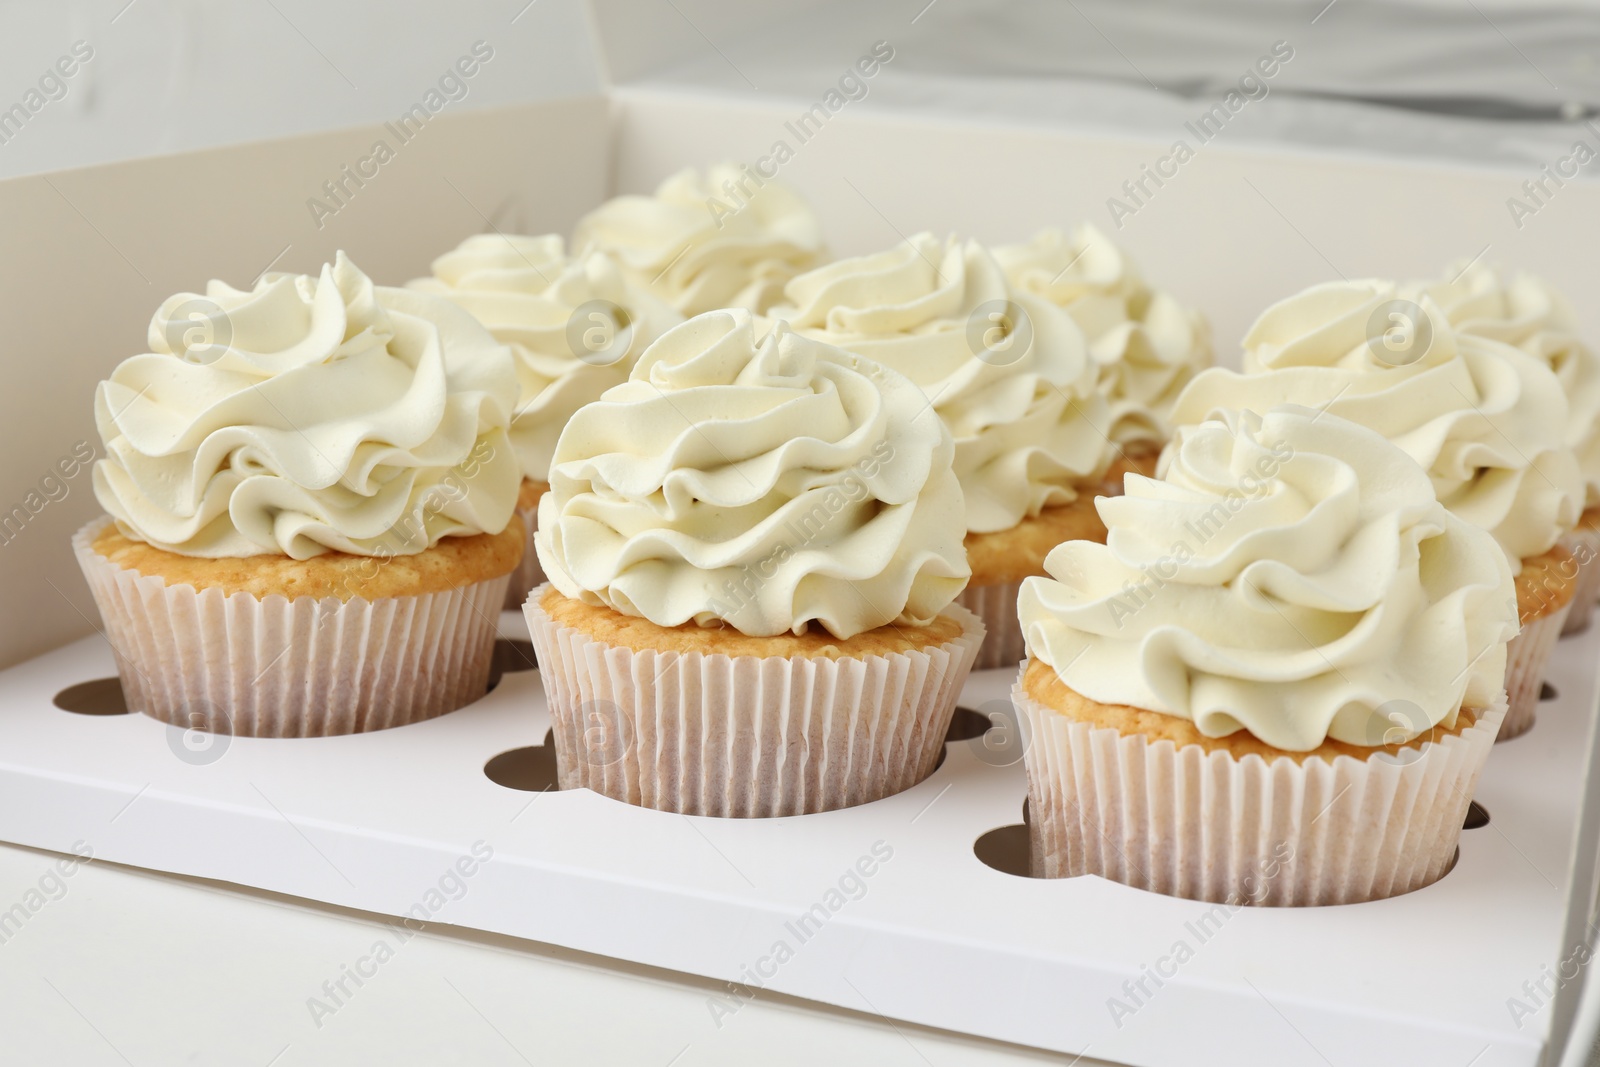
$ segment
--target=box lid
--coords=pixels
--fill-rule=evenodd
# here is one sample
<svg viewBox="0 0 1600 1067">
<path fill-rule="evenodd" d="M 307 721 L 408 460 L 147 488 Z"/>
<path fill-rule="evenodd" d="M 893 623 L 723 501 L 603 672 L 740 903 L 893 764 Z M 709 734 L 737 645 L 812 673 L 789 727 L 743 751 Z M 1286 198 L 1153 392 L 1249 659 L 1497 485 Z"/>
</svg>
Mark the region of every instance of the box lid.
<svg viewBox="0 0 1600 1067">
<path fill-rule="evenodd" d="M 1210 112 L 1227 125 L 1227 141 L 1535 169 L 1568 153 L 1577 137 L 1600 146 L 1600 64 L 1592 59 L 1600 28 L 1592 10 L 1546 3 L 1506 5 L 1326 0 L 1310 5 L 1279 0 L 1220 0 L 1202 6 L 1168 0 L 1131 5 L 1113 0 L 1016 0 L 919 0 L 887 10 L 883 6 L 792 0 L 751 10 L 733 0 L 682 0 L 645 7 L 620 0 L 592 0 L 599 38 L 613 84 L 810 102 L 832 86 L 876 40 L 888 41 L 897 54 L 858 106 L 933 111 L 982 119 L 1073 126 L 1169 141 Z"/>
</svg>

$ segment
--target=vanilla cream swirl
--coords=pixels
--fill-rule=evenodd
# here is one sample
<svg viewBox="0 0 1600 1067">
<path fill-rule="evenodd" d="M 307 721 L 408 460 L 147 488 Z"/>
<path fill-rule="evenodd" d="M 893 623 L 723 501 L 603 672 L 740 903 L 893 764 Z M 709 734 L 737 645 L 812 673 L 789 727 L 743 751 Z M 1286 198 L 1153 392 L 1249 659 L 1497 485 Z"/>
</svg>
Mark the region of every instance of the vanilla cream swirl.
<svg viewBox="0 0 1600 1067">
<path fill-rule="evenodd" d="M 952 237 L 942 242 L 926 232 L 878 254 L 839 261 L 794 279 L 784 291 L 788 303 L 771 311 L 806 334 L 863 355 L 903 373 L 921 387 L 956 439 L 955 467 L 967 500 L 967 526 L 976 533 L 1009 529 L 1048 506 L 1075 501 L 1082 486 L 1099 480 L 1111 460 L 1105 431 L 1111 416 L 1096 387 L 1096 368 L 1079 329 L 1067 314 L 1046 300 L 1011 287 L 997 261 L 976 242 Z"/>
<path fill-rule="evenodd" d="M 652 196 L 626 195 L 613 198 L 580 219 L 574 232 L 573 247 L 581 254 L 595 249 L 612 254 L 632 280 L 688 316 L 719 308 L 741 307 L 762 313 L 778 298 L 787 280 L 825 260 L 820 224 L 808 206 L 785 184 L 759 176 L 748 168 L 726 163 L 710 167 L 704 174 L 688 168 L 665 179 Z"/>
<path fill-rule="evenodd" d="M 626 281 L 616 263 L 599 253 L 568 259 L 559 235 L 540 236 L 479 234 L 432 262 L 433 277 L 412 281 L 409 287 L 446 297 L 467 310 L 513 351 L 520 395 L 509 435 L 525 476 L 545 483 L 557 436 L 572 413 L 624 380 L 644 348 L 683 317 L 655 297 Z"/>
<path fill-rule="evenodd" d="M 316 276 L 268 274 L 249 292 L 213 280 L 204 295 L 181 293 L 163 302 L 148 328 L 151 352 L 124 360 L 96 390 L 96 419 L 108 455 L 94 467 L 95 494 L 125 534 L 176 554 L 211 558 L 280 554 L 303 560 L 332 550 L 363 555 L 415 554 L 449 536 L 500 532 L 512 514 L 521 477 L 506 432 L 517 390 L 509 352 L 465 311 L 435 296 L 376 286 L 341 253 Z"/>
<path fill-rule="evenodd" d="M 1265 413 L 1231 411 L 1179 430 L 1164 456 L 1161 480 L 1129 475 L 1126 495 L 1096 502 L 1110 533 L 1105 544 L 1071 540 L 1054 549 L 1044 563 L 1049 576 L 1026 579 L 1018 600 L 1029 655 L 1051 665 L 1069 687 L 1100 703 L 1129 706 L 1189 719 L 1203 735 L 1220 738 L 1243 728 L 1276 749 L 1306 752 L 1329 738 L 1366 747 L 1408 740 L 1436 724 L 1452 725 L 1460 707 L 1487 707 L 1501 694 L 1506 644 L 1518 627 L 1512 579 L 1504 554 L 1484 531 L 1456 517 L 1434 499 L 1426 473 L 1382 436 L 1342 418 L 1288 405 Z"/>
<path fill-rule="evenodd" d="M 962 494 L 951 468 L 951 437 L 915 386 L 902 376 L 849 353 L 799 336 L 781 324 L 761 333 L 748 311 L 708 312 L 669 331 L 643 354 L 627 382 L 576 413 L 562 433 L 551 470 L 551 490 L 541 498 L 535 540 L 543 568 L 560 593 L 665 626 L 728 624 L 750 637 L 805 632 L 815 623 L 841 639 L 894 622 L 927 623 L 955 598 L 970 577 L 963 543 Z"/>
<path fill-rule="evenodd" d="M 1429 472 L 1438 499 L 1456 515 L 1491 532 L 1509 555 L 1515 573 L 1522 560 L 1546 553 L 1577 520 L 1584 494 L 1577 463 L 1563 438 L 1569 410 L 1559 381 L 1542 362 L 1503 342 L 1455 331 L 1431 297 L 1411 302 L 1392 282 L 1371 280 L 1318 285 L 1271 307 L 1258 319 L 1245 338 L 1244 373 L 1210 369 L 1197 376 L 1174 405 L 1175 424 L 1195 423 L 1219 406 L 1263 411 L 1286 402 L 1316 407 L 1367 426 L 1394 442 Z"/>
<path fill-rule="evenodd" d="M 1042 230 L 1028 243 L 997 247 L 993 254 L 1017 289 L 1039 296 L 1066 310 L 1086 336 L 1090 353 L 1098 369 L 1099 388 L 1110 404 L 1109 438 L 1118 445 L 1163 443 L 1170 435 L 1169 414 L 1173 403 L 1190 378 L 1212 362 L 1211 330 L 1203 315 L 1178 303 L 1173 297 L 1148 285 L 1126 253 L 1095 227 L 1084 223 L 1069 236 L 1054 228 Z"/>
<path fill-rule="evenodd" d="M 1508 278 L 1490 265 L 1452 263 L 1441 279 L 1412 286 L 1432 297 L 1459 332 L 1492 338 L 1513 345 L 1547 364 L 1562 384 L 1569 410 L 1565 440 L 1577 457 L 1585 484 L 1587 508 L 1600 506 L 1600 355 L 1579 338 L 1575 314 L 1564 296 L 1535 276 L 1523 273 Z"/>
</svg>

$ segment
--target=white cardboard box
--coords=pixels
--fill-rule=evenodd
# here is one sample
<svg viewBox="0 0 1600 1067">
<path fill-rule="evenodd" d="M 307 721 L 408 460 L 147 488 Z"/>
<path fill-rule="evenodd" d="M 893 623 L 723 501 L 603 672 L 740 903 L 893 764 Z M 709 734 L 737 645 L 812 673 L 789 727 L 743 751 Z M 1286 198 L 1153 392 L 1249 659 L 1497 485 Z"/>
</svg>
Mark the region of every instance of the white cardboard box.
<svg viewBox="0 0 1600 1067">
<path fill-rule="evenodd" d="M 65 685 L 112 672 L 66 541 L 96 509 L 85 473 L 52 501 L 39 482 L 80 440 L 97 444 L 90 415 L 93 383 L 141 345 L 148 316 L 162 297 L 217 276 L 245 285 L 267 267 L 310 270 L 342 247 L 381 282 L 401 283 L 470 231 L 561 231 L 611 191 L 645 189 L 677 166 L 762 155 L 809 99 L 764 97 L 672 76 L 671 50 L 699 47 L 675 16 L 601 3 L 594 12 L 600 40 L 614 45 L 620 19 L 660 52 L 611 51 L 612 93 L 438 117 L 319 229 L 305 202 L 386 132 L 381 125 L 0 182 L 0 273 L 12 348 L 0 401 L 0 497 L 29 511 L 0 547 L 0 583 L 12 607 L 1 624 L 0 744 L 0 838 L 64 851 L 85 840 L 101 858 L 226 880 L 401 916 L 480 840 L 493 850 L 464 895 L 428 917 L 728 980 L 741 979 L 879 841 L 894 853 L 764 984 L 803 997 L 961 1031 L 1132 1064 L 1341 1063 L 1552 1065 L 1577 1003 L 1578 980 L 1517 1025 L 1507 1006 L 1590 934 L 1599 785 L 1591 775 L 1597 635 L 1562 644 L 1540 728 L 1498 749 L 1479 794 L 1493 821 L 1463 836 L 1460 863 L 1441 883 L 1405 898 L 1343 908 L 1241 911 L 1120 1028 L 1107 1006 L 1208 909 L 1092 879 L 1040 883 L 991 871 L 972 855 L 977 836 L 1019 821 L 1023 775 L 957 743 L 936 776 L 904 795 L 854 811 L 768 822 L 694 820 L 619 807 L 588 793 L 530 796 L 491 783 L 479 769 L 490 756 L 543 738 L 543 704 L 532 674 L 512 674 L 481 704 L 438 721 L 365 737 L 288 742 L 235 739 L 210 763 L 153 720 L 68 715 L 49 703 Z M 1274 297 L 1334 274 L 1418 275 L 1475 253 L 1534 268 L 1571 292 L 1594 291 L 1600 269 L 1570 236 L 1600 205 L 1595 187 L 1574 183 L 1519 231 L 1505 212 L 1522 174 L 1274 151 L 1210 144 L 1118 234 L 1156 281 L 1212 314 L 1224 361 L 1251 316 Z M 1041 125 L 964 121 L 936 111 L 895 112 L 862 104 L 837 113 L 781 173 L 816 205 L 837 252 L 870 251 L 923 228 L 961 230 L 994 243 L 1085 218 L 1109 229 L 1104 200 L 1165 145 Z M 968 705 L 1003 696 L 1007 678 L 975 677 Z"/>
</svg>

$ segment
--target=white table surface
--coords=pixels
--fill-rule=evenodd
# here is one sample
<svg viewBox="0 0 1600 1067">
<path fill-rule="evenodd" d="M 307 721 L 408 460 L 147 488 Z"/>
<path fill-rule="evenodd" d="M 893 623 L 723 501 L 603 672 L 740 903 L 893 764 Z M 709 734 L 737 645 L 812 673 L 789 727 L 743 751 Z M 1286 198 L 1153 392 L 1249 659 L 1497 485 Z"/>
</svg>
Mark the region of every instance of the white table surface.
<svg viewBox="0 0 1600 1067">
<path fill-rule="evenodd" d="M 92 861 L 76 868 L 60 892 L 0 943 L 0 1062 L 23 1064 L 242 1067 L 390 1064 L 636 1064 L 645 1067 L 825 1063 L 957 1067 L 1064 1062 L 1062 1057 L 831 1009 L 764 992 L 718 1026 L 706 1004 L 717 984 L 532 943 L 435 925 L 404 944 L 335 1011 L 315 1022 L 307 1001 L 388 933 L 378 917 L 231 887 Z M 60 859 L 52 853 L 0 844 L 0 912 L 22 899 Z"/>
</svg>

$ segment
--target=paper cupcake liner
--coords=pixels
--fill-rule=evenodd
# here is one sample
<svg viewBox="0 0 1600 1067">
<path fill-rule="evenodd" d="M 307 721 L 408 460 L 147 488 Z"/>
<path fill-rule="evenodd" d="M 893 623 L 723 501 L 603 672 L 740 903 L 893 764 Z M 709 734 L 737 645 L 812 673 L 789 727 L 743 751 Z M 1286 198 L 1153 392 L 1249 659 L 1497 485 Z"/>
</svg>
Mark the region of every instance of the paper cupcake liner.
<svg viewBox="0 0 1600 1067">
<path fill-rule="evenodd" d="M 525 530 L 524 554 L 516 569 L 510 574 L 503 605 L 503 609 L 521 609 L 530 591 L 545 582 L 546 578 L 539 563 L 534 543 L 537 515 L 537 508 L 525 509 L 518 508 L 514 513 L 514 521 L 521 521 Z"/>
<path fill-rule="evenodd" d="M 1576 580 L 1571 610 L 1562 631 L 1563 636 L 1584 631 L 1590 625 L 1596 602 L 1600 597 L 1600 527 L 1579 526 L 1563 538 L 1563 544 L 1581 563 Z"/>
<path fill-rule="evenodd" d="M 967 587 L 955 601 L 978 616 L 987 631 L 972 669 L 1013 668 L 1026 655 L 1024 637 L 1016 605 L 1022 581 Z"/>
<path fill-rule="evenodd" d="M 127 707 L 179 727 L 251 737 L 313 737 L 372 731 L 433 718 L 476 700 L 486 693 L 499 607 L 504 598 L 505 576 L 444 592 L 372 600 L 251 595 L 177 585 L 114 564 L 93 550 L 92 541 L 110 520 L 101 517 L 77 532 L 72 544 L 98 607 L 117 661 Z"/>
<path fill-rule="evenodd" d="M 1556 611 L 1528 622 L 1507 646 L 1506 687 L 1509 709 L 1497 739 L 1502 741 L 1519 736 L 1533 727 L 1547 664 L 1562 633 L 1566 618 L 1573 605 L 1569 603 Z"/>
<path fill-rule="evenodd" d="M 1029 733 L 1025 759 L 1030 788 L 1029 819 L 1033 872 L 1038 878 L 1097 875 L 1156 893 L 1227 905 L 1309 906 L 1360 902 L 1410 892 L 1434 882 L 1450 869 L 1470 798 L 1505 712 L 1503 703 L 1486 711 L 1471 728 L 1395 757 L 1267 760 L 1148 739 L 1082 723 L 1054 711 L 1028 696 L 1019 678 L 1012 695 Z"/>
<path fill-rule="evenodd" d="M 884 798 L 917 784 L 934 770 L 961 689 L 983 637 L 983 622 L 957 605 L 945 610 L 964 625 L 962 635 L 947 644 L 915 652 L 854 658 L 746 657 L 638 650 L 606 644 L 552 619 L 539 603 L 542 587 L 524 605 L 551 713 L 560 788 L 586 788 L 633 805 L 692 815 L 728 817 L 777 817 L 833 810 Z"/>
</svg>

